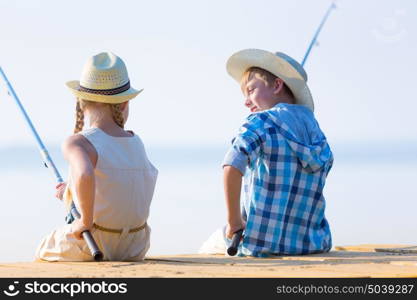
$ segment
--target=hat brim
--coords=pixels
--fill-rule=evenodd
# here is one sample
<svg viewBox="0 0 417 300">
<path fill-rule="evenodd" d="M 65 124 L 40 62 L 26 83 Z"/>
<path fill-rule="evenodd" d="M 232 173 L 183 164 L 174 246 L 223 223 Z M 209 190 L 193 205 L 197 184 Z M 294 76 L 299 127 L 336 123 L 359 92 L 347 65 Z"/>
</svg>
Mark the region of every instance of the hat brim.
<svg viewBox="0 0 417 300">
<path fill-rule="evenodd" d="M 281 58 L 270 52 L 258 49 L 246 49 L 233 54 L 228 60 L 226 66 L 227 71 L 230 75 L 233 78 L 240 84 L 242 77 L 246 70 L 252 67 L 258 67 L 270 72 L 283 80 L 292 92 L 295 98 L 297 104 L 304 105 L 314 112 L 314 102 L 310 91 L 304 79 L 298 71 L 289 63 L 285 59 Z"/>
<path fill-rule="evenodd" d="M 134 98 L 144 90 L 137 90 L 131 87 L 126 91 L 119 94 L 113 95 L 104 95 L 96 94 L 85 92 L 79 90 L 80 85 L 78 80 L 74 80 L 66 83 L 66 85 L 74 95 L 78 98 L 95 102 L 107 103 L 112 104 L 117 104 L 125 102 L 130 100 Z"/>
</svg>

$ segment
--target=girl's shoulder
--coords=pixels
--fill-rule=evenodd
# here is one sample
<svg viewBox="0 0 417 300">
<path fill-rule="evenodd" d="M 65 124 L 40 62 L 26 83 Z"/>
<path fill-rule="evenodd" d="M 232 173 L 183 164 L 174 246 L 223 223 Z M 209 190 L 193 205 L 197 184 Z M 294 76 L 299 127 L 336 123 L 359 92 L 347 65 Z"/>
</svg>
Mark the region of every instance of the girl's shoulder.
<svg viewBox="0 0 417 300">
<path fill-rule="evenodd" d="M 67 137 L 62 144 L 62 148 L 70 148 L 76 146 L 80 146 L 84 144 L 87 140 L 83 135 L 76 133 L 78 134 L 74 134 Z"/>
<path fill-rule="evenodd" d="M 88 154 L 89 156 L 94 155 L 96 155 L 96 150 L 86 137 L 81 134 L 77 133 L 70 136 L 66 138 L 62 144 L 61 148 L 64 155 L 64 157 L 68 157 L 70 153 L 75 152 L 84 152 Z"/>
</svg>

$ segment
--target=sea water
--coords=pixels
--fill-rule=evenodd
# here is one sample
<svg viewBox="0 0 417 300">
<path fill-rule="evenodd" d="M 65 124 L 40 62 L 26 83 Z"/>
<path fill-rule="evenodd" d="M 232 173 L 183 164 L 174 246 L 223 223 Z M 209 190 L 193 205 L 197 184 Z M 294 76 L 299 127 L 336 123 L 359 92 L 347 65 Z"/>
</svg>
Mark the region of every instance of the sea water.
<svg viewBox="0 0 417 300">
<path fill-rule="evenodd" d="M 415 192 L 417 184 L 417 144 L 404 143 L 388 146 L 389 142 L 372 145 L 338 145 L 333 148 L 335 159 L 334 167 L 328 177 L 325 189 L 326 206 L 326 215 L 330 223 L 334 245 L 348 245 L 366 243 L 389 243 L 417 245 L 417 197 Z M 210 147 L 185 147 L 181 148 L 165 147 L 148 147 L 147 151 L 150 159 L 159 171 L 159 175 L 151 208 L 149 223 L 152 229 L 150 255 L 197 253 L 198 249 L 214 230 L 224 225 L 226 217 L 222 183 L 221 162 L 226 149 L 220 146 Z M 52 172 L 44 167 L 36 147 L 27 146 L 23 147 L 0 147 L 0 185 L 1 191 L 0 230 L 1 243 L 0 252 L 0 262 L 31 261 L 37 246 L 42 238 L 53 229 L 64 224 L 65 213 L 63 204 L 54 197 L 56 184 Z M 67 173 L 67 168 L 58 147 L 50 147 L 50 154 L 65 179 Z"/>
</svg>

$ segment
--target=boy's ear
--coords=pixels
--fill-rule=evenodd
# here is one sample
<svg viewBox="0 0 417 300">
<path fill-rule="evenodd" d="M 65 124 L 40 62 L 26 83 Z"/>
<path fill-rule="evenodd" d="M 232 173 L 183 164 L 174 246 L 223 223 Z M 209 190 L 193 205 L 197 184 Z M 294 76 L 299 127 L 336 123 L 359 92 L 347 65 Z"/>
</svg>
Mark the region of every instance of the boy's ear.
<svg viewBox="0 0 417 300">
<path fill-rule="evenodd" d="M 280 78 L 276 78 L 274 82 L 274 94 L 278 95 L 283 89 L 284 87 L 284 83 L 282 79 Z"/>
</svg>

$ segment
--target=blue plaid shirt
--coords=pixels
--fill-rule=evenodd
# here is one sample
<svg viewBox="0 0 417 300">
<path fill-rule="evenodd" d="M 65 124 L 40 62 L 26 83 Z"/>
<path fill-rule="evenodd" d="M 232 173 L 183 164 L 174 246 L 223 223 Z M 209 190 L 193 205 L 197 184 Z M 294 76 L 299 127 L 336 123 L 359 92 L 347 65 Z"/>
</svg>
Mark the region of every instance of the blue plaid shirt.
<svg viewBox="0 0 417 300">
<path fill-rule="evenodd" d="M 243 241 L 240 248 L 240 254 L 261 257 L 272 255 L 288 255 L 313 253 L 329 251 L 332 245 L 330 229 L 324 213 L 325 209 L 325 201 L 323 194 L 326 177 L 332 166 L 333 156 L 326 139 L 311 111 L 305 106 L 280 103 L 271 109 L 262 112 L 251 114 L 240 129 L 239 133 L 232 142 L 232 146 L 226 155 L 222 165 L 230 165 L 238 169 L 245 177 L 245 194 L 246 198 L 243 204 L 243 216 L 247 222 Z"/>
</svg>

